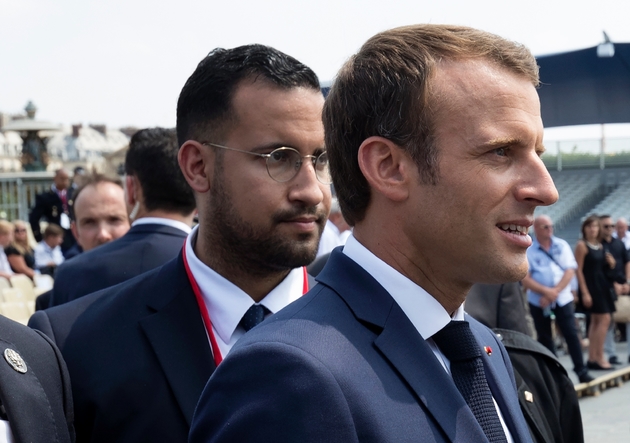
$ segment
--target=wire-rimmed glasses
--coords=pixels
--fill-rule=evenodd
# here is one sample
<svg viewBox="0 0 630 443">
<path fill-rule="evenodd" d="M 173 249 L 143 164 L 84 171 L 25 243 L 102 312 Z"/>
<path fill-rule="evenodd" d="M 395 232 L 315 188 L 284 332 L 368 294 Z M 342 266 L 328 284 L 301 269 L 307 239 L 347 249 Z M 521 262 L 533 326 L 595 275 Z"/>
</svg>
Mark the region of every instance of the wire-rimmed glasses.
<svg viewBox="0 0 630 443">
<path fill-rule="evenodd" d="M 317 178 L 320 183 L 328 185 L 332 183 L 329 167 L 327 153 L 323 152 L 318 155 L 307 155 L 303 156 L 296 149 L 288 147 L 282 147 L 275 149 L 268 154 L 263 154 L 229 147 L 208 142 L 202 142 L 203 145 L 249 154 L 261 157 L 266 159 L 266 165 L 269 176 L 274 180 L 281 183 L 289 181 L 296 176 L 305 159 L 311 159 Z"/>
</svg>

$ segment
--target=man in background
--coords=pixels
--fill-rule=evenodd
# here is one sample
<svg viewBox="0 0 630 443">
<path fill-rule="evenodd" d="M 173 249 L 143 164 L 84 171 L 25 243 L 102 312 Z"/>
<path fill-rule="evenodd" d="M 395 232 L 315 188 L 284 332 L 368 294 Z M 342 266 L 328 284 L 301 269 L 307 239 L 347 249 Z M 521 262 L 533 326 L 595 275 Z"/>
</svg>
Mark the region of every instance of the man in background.
<svg viewBox="0 0 630 443">
<path fill-rule="evenodd" d="M 77 415 L 77 440 L 95 442 L 186 442 L 197 400 L 208 378 L 234 345 L 250 328 L 304 294 L 310 284 L 304 266 L 313 260 L 330 205 L 330 178 L 324 145 L 321 113 L 324 100 L 315 72 L 288 55 L 263 45 L 249 45 L 227 50 L 217 48 L 202 60 L 181 91 L 177 111 L 180 168 L 194 195 L 199 215 L 199 224 L 179 248 L 179 256 L 159 268 L 117 286 L 34 315 L 29 324 L 55 337 L 70 370 Z M 158 181 L 168 179 L 155 171 L 153 159 L 145 162 Z"/>
<path fill-rule="evenodd" d="M 630 274 L 630 255 L 623 241 L 625 235 L 616 238 L 614 235 L 616 227 L 621 231 L 619 224 L 623 227 L 625 220 L 621 219 L 617 221 L 617 225 L 614 224 L 612 218 L 608 215 L 603 215 L 599 217 L 602 236 L 601 242 L 605 252 L 610 253 L 615 260 L 615 267 L 609 277 L 611 281 L 611 287 L 613 287 L 617 296 L 624 294 L 630 294 L 630 286 L 627 282 Z M 616 325 L 612 318 L 607 332 L 604 344 L 604 351 L 609 357 L 609 362 L 613 365 L 618 365 L 622 363 L 618 356 L 616 351 L 615 338 Z M 630 363 L 630 356 L 628 360 Z"/>
<path fill-rule="evenodd" d="M 555 355 L 556 351 L 552 336 L 551 325 L 551 311 L 555 314 L 556 324 L 560 329 L 564 337 L 574 366 L 574 370 L 581 382 L 589 382 L 593 380 L 584 363 L 581 344 L 576 330 L 573 302 L 573 295 L 571 291 L 571 281 L 577 268 L 577 263 L 569 245 L 565 240 L 553 236 L 553 222 L 547 215 L 541 215 L 534 220 L 534 230 L 535 238 L 532 246 L 526 251 L 529 264 L 529 272 L 523 280 L 523 285 L 527 290 L 530 312 L 533 318 L 539 342 L 546 347 Z"/>
<path fill-rule="evenodd" d="M 91 250 L 101 245 L 121 237 L 128 231 L 130 226 L 125 201 L 124 189 L 121 181 L 117 179 L 111 179 L 100 174 L 82 175 L 82 186 L 75 191 L 73 206 L 73 219 L 71 223 L 71 230 L 78 243 L 65 254 L 66 259 L 72 258 L 82 252 Z"/>
<path fill-rule="evenodd" d="M 630 249 L 630 232 L 628 232 L 628 224 L 626 218 L 621 217 L 617 220 L 615 228 L 615 232 L 613 232 L 613 237 L 620 239 L 624 244 L 627 250 Z"/>
<path fill-rule="evenodd" d="M 61 248 L 63 253 L 74 245 L 75 241 L 70 229 L 70 201 L 71 197 L 69 194 L 70 180 L 68 172 L 64 169 L 58 169 L 55 174 L 50 190 L 37 195 L 35 203 L 29 215 L 29 221 L 36 241 L 40 242 L 43 238 L 40 228 L 40 221 L 44 221 L 58 225 L 64 230 L 64 240 Z"/>
<path fill-rule="evenodd" d="M 51 306 L 56 306 L 122 282 L 162 265 L 177 255 L 190 231 L 195 207 L 194 197 L 177 164 L 178 147 L 175 133 L 173 129 L 153 128 L 139 131 L 132 137 L 125 161 L 125 197 L 128 211 L 133 222 L 129 231 L 119 239 L 80 255 L 60 268 L 56 277 L 51 297 Z"/>
</svg>

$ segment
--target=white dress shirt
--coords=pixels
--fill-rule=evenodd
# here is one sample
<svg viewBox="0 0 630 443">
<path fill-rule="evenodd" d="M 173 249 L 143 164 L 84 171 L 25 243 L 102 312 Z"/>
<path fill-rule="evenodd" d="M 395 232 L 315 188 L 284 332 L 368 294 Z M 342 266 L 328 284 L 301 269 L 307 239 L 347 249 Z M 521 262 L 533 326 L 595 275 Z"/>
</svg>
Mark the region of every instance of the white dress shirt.
<svg viewBox="0 0 630 443">
<path fill-rule="evenodd" d="M 245 334 L 245 330 L 239 326 L 239 322 L 250 307 L 255 304 L 251 297 L 237 286 L 203 263 L 195 254 L 193 248 L 199 228 L 195 227 L 187 238 L 185 246 L 189 268 L 198 285 L 206 306 L 211 323 L 214 335 L 224 359 L 238 339 Z M 304 283 L 304 272 L 302 267 L 291 270 L 286 278 L 264 297 L 259 304 L 265 306 L 273 314 L 280 310 L 303 295 Z"/>
<path fill-rule="evenodd" d="M 439 349 L 431 338 L 436 333 L 446 326 L 451 320 L 464 321 L 464 310 L 462 305 L 455 311 L 452 317 L 437 300 L 422 288 L 380 259 L 359 242 L 352 234 L 348 239 L 343 249 L 343 253 L 354 261 L 371 275 L 392 297 L 406 315 L 420 335 L 427 343 L 446 371 L 450 374 L 450 362 Z M 500 409 L 494 398 L 492 398 L 508 442 L 513 443 L 513 439 L 506 425 Z"/>
<path fill-rule="evenodd" d="M 187 234 L 191 234 L 191 227 L 184 223 L 176 220 L 158 217 L 143 217 L 136 220 L 131 224 L 132 227 L 137 225 L 148 224 L 158 224 L 173 227 L 181 230 Z"/>
</svg>

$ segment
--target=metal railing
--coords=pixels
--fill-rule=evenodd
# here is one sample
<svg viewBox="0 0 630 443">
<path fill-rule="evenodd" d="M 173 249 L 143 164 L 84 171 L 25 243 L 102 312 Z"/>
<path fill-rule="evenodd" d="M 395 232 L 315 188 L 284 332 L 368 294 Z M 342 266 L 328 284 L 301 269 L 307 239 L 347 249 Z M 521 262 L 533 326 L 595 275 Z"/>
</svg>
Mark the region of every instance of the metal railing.
<svg viewBox="0 0 630 443">
<path fill-rule="evenodd" d="M 47 191 L 53 183 L 54 172 L 17 172 L 15 173 L 4 173 L 0 174 L 0 218 L 5 219 L 10 221 L 19 219 L 27 221 L 30 208 L 35 205 L 35 198 L 37 194 Z"/>
</svg>

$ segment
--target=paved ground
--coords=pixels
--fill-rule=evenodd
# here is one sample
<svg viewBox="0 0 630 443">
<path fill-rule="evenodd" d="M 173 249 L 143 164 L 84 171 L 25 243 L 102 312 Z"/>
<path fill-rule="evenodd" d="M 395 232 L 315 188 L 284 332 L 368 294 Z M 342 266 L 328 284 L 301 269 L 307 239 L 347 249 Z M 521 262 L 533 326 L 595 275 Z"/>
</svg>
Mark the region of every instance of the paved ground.
<svg viewBox="0 0 630 443">
<path fill-rule="evenodd" d="M 630 381 L 620 387 L 606 389 L 598 397 L 581 397 L 580 402 L 585 438 L 585 443 L 630 443 Z M 625 364 L 617 368 L 628 366 L 628 350 L 626 343 L 617 343 L 617 352 L 619 357 Z M 568 371 L 572 379 L 577 384 L 577 378 L 572 371 L 573 365 L 568 355 L 559 355 L 559 359 Z M 591 371 L 592 376 L 604 375 L 607 371 Z"/>
</svg>

